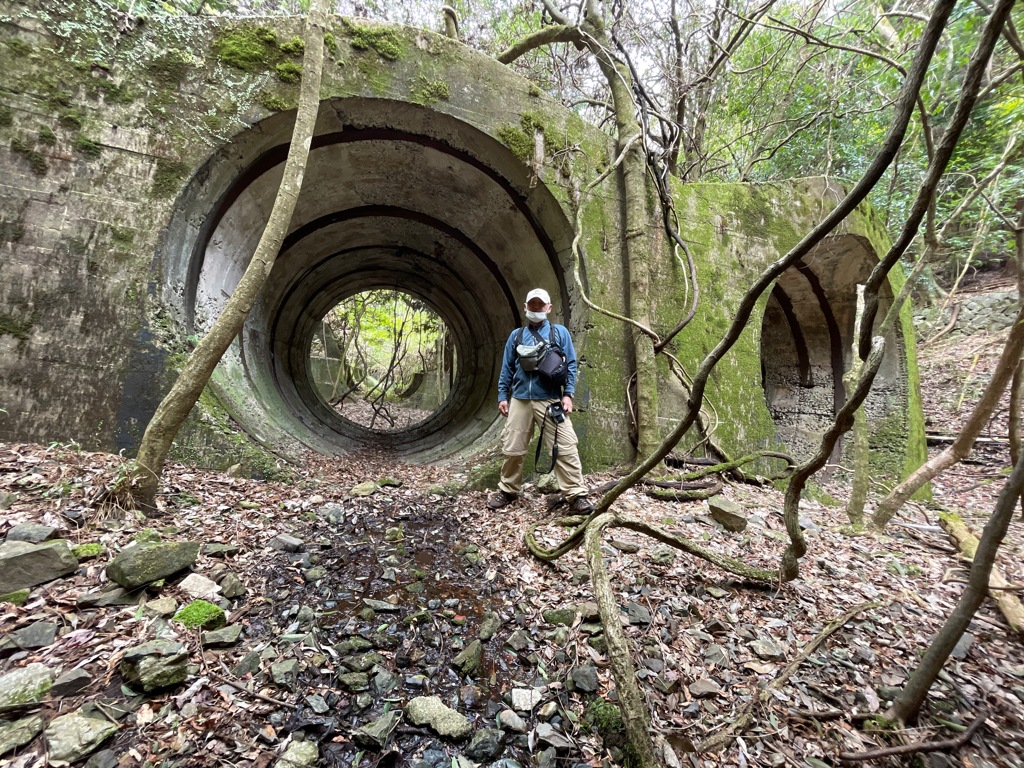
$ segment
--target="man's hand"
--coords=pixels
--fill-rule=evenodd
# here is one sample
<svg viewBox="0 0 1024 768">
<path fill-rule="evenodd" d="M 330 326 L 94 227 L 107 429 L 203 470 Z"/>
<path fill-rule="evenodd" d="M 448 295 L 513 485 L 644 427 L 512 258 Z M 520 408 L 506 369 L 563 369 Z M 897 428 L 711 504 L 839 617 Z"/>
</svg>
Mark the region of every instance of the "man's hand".
<svg viewBox="0 0 1024 768">
<path fill-rule="evenodd" d="M 499 412 L 507 418 L 509 409 L 508 402 L 504 400 L 499 402 L 498 407 Z"/>
<path fill-rule="evenodd" d="M 571 413 L 573 409 L 573 399 L 567 395 L 562 397 L 561 402 L 563 410 L 567 414 Z"/>
</svg>

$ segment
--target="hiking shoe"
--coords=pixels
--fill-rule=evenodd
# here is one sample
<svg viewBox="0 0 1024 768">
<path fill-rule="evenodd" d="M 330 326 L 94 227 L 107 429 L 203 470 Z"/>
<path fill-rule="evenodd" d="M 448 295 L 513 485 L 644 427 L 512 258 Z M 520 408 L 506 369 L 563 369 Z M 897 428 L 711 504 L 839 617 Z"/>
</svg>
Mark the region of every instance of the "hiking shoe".
<svg viewBox="0 0 1024 768">
<path fill-rule="evenodd" d="M 594 510 L 594 505 L 590 502 L 585 494 L 574 497 L 570 502 L 569 507 L 570 511 L 579 514 L 591 514 Z"/>
<path fill-rule="evenodd" d="M 500 509 L 514 502 L 518 497 L 518 495 L 509 493 L 499 489 L 496 493 L 491 494 L 486 503 L 487 508 L 494 510 Z"/>
</svg>

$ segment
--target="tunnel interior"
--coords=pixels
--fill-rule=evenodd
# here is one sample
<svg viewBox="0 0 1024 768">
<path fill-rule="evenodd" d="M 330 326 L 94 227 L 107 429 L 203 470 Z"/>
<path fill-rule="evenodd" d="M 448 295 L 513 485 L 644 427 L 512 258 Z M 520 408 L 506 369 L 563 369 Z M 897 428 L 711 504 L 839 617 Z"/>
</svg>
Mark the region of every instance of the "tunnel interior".
<svg viewBox="0 0 1024 768">
<path fill-rule="evenodd" d="M 842 377 L 852 364 L 852 348 L 857 309 L 857 285 L 864 283 L 879 257 L 864 239 L 849 235 L 827 238 L 799 262 L 785 271 L 774 286 L 764 312 L 761 333 L 762 380 L 768 407 L 775 422 L 778 440 L 798 459 L 807 459 L 817 452 L 822 437 L 847 399 Z M 864 407 L 870 421 L 878 422 L 898 416 L 905 421 L 908 411 L 906 369 L 899 326 L 887 341 L 882 365 Z M 888 282 L 881 289 L 877 327 L 893 301 Z M 841 441 L 830 459 L 838 462 L 843 454 Z"/>
<path fill-rule="evenodd" d="M 358 98 L 322 102 L 301 191 L 289 230 L 267 283 L 238 338 L 223 359 L 210 386 L 235 419 L 256 439 L 275 450 L 308 449 L 329 454 L 382 445 L 412 459 L 433 460 L 465 450 L 496 429 L 495 397 L 501 350 L 510 330 L 520 323 L 520 307 L 530 287 L 545 286 L 556 299 L 553 319 L 569 325 L 572 288 L 566 280 L 572 228 L 554 197 L 506 147 L 480 130 L 449 115 L 409 103 Z M 278 113 L 243 132 L 216 151 L 180 197 L 163 247 L 163 299 L 189 333 L 202 334 L 221 310 L 246 268 L 276 198 L 294 120 L 294 113 Z M 403 430 L 372 429 L 344 417 L 322 396 L 309 353 L 327 312 L 349 297 L 373 290 L 399 291 L 430 308 L 443 322 L 459 368 L 448 394 L 428 418 Z"/>
</svg>

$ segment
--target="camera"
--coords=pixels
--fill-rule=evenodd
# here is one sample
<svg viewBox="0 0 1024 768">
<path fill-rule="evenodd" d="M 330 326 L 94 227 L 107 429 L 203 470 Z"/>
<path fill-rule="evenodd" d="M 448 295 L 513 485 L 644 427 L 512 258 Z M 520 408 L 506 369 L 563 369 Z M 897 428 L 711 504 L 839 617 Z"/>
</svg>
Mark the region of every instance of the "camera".
<svg viewBox="0 0 1024 768">
<path fill-rule="evenodd" d="M 548 414 L 555 424 L 562 424 L 565 420 L 565 412 L 561 403 L 556 402 L 549 405 L 547 409 Z"/>
</svg>

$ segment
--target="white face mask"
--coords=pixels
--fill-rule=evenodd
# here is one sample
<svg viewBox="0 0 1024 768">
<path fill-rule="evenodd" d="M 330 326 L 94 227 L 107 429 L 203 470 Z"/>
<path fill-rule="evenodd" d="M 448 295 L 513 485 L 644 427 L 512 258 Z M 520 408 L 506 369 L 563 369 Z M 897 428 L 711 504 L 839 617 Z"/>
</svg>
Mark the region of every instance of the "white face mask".
<svg viewBox="0 0 1024 768">
<path fill-rule="evenodd" d="M 544 321 L 547 317 L 548 312 L 536 312 L 527 310 L 525 313 L 526 318 L 533 323 L 540 323 Z"/>
</svg>

